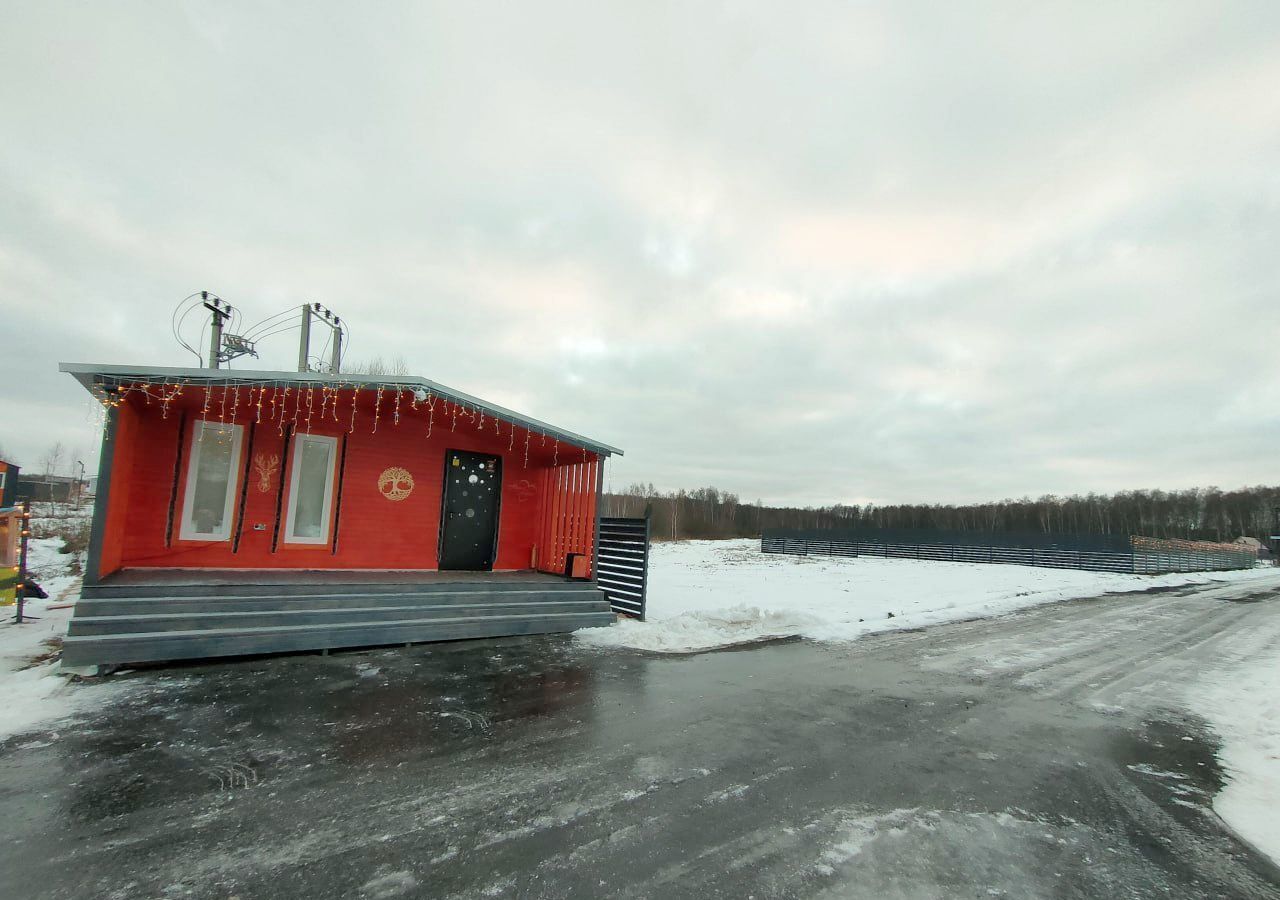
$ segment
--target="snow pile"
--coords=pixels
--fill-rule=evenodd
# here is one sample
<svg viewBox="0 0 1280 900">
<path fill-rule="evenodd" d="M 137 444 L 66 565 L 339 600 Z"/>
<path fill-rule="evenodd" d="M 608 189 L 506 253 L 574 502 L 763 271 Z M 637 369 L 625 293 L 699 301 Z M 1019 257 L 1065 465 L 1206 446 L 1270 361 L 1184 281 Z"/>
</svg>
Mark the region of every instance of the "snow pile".
<svg viewBox="0 0 1280 900">
<path fill-rule="evenodd" d="M 1207 719 L 1222 740 L 1219 758 L 1229 778 L 1226 785 L 1213 801 L 1214 810 L 1234 831 L 1280 865 L 1280 637 L 1274 630 L 1257 632 L 1246 637 L 1260 641 L 1245 663 L 1214 673 L 1201 673 L 1199 686 L 1192 691 L 1191 706 Z"/>
<path fill-rule="evenodd" d="M 752 606 L 740 605 L 723 609 L 690 612 L 655 621 L 651 613 L 648 623 L 625 618 L 612 627 L 582 629 L 575 634 L 581 641 L 598 646 L 623 646 L 659 652 L 686 652 L 794 636 L 819 629 L 826 624 L 822 618 L 801 611 L 767 610 Z"/>
<path fill-rule="evenodd" d="M 848 641 L 872 633 L 1003 614 L 1034 605 L 1121 591 L 1135 591 L 1152 587 L 1276 577 L 1276 569 L 1146 576 L 1013 566 L 875 558 L 798 557 L 762 554 L 757 540 L 672 542 L 653 545 L 646 622 L 623 621 L 614 626 L 579 630 L 576 638 L 589 645 L 625 647 L 656 652 L 690 652 L 793 636 L 822 641 Z"/>
<path fill-rule="evenodd" d="M 46 722 L 75 712 L 78 706 L 66 679 L 55 674 L 57 665 L 45 658 L 56 652 L 58 643 L 65 634 L 72 609 L 68 607 L 78 596 L 80 579 L 76 573 L 81 562 L 76 555 L 62 553 L 63 541 L 55 538 L 30 540 L 27 569 L 50 596 L 44 600 L 31 599 L 25 605 L 25 614 L 32 618 L 20 625 L 13 622 L 15 606 L 0 606 L 0 685 L 6 698 L 0 709 L 0 740 L 32 729 Z"/>
</svg>

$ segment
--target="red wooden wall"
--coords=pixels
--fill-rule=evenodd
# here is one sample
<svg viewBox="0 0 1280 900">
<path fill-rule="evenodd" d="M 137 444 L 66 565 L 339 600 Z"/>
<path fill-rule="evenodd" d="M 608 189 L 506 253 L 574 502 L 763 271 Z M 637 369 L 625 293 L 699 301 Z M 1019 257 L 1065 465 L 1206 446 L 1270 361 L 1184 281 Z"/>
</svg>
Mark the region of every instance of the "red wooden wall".
<svg viewBox="0 0 1280 900">
<path fill-rule="evenodd" d="M 563 571 L 567 552 L 590 554 L 594 535 L 595 483 L 600 464 L 595 454 L 436 398 L 430 410 L 403 391 L 396 406 L 395 391 L 338 391 L 321 399 L 319 390 L 312 392 L 310 424 L 297 391 L 285 398 L 279 386 L 254 391 L 242 386 L 238 398 L 221 388 L 188 388 L 163 404 L 155 389 L 135 391 L 119 403 L 100 576 L 122 567 L 363 569 L 431 570 L 436 568 L 446 451 L 459 450 L 488 454 L 503 460 L 496 569 Z M 183 541 L 179 534 L 193 426 L 202 416 L 243 426 L 230 541 Z M 285 442 L 293 430 L 336 437 L 339 470 L 330 517 L 336 517 L 336 541 L 320 546 L 284 542 L 292 445 Z M 378 476 L 390 466 L 409 470 L 415 485 L 407 498 L 392 502 L 379 491 Z M 264 485 L 254 461 L 269 462 L 278 459 Z"/>
<path fill-rule="evenodd" d="M 537 569 L 564 574 L 569 554 L 583 554 L 588 562 L 588 575 L 594 546 L 599 462 L 593 458 L 588 461 L 542 470 L 540 491 L 543 498 L 539 528 Z"/>
</svg>

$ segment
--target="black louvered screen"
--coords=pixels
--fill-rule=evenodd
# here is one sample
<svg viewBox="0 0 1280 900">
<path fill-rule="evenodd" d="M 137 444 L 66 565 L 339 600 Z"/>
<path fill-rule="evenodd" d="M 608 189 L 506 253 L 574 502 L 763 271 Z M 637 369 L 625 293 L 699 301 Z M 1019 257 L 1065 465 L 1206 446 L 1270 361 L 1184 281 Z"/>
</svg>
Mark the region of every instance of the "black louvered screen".
<svg viewBox="0 0 1280 900">
<path fill-rule="evenodd" d="M 614 611 L 643 620 L 645 616 L 645 606 L 649 551 L 649 518 L 615 518 L 601 517 L 599 524 L 599 537 L 596 582 L 607 597 Z"/>
</svg>

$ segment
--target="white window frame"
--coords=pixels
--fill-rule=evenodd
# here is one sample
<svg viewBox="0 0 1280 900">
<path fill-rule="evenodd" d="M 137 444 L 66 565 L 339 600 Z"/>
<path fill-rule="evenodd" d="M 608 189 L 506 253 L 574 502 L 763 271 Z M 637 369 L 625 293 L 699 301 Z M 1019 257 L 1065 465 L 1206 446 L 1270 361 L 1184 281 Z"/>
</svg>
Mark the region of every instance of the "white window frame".
<svg viewBox="0 0 1280 900">
<path fill-rule="evenodd" d="M 7 473 L 7 469 L 3 470 L 0 470 L 0 493 L 4 490 L 6 483 Z"/>
<path fill-rule="evenodd" d="M 336 476 L 337 460 L 337 437 L 304 433 L 295 435 L 295 441 L 290 462 L 290 481 L 284 543 L 296 544 L 325 545 L 329 542 L 332 525 L 332 502 Z M 326 474 L 325 490 L 322 503 L 323 517 L 323 527 L 321 535 L 314 537 L 299 537 L 294 534 L 294 526 L 297 509 L 298 487 L 301 472 L 300 459 L 306 442 L 316 442 L 328 444 L 330 465 Z"/>
<path fill-rule="evenodd" d="M 198 420 L 193 423 L 179 536 L 180 540 L 208 542 L 230 541 L 235 510 L 234 501 L 240 478 L 240 454 L 243 431 L 242 426 L 231 423 L 223 423 L 206 420 Z M 221 528 L 216 533 L 206 534 L 195 532 L 191 522 L 199 457 L 205 440 L 219 440 L 219 432 L 230 431 L 232 444 L 230 475 L 224 500 L 224 512 Z"/>
</svg>

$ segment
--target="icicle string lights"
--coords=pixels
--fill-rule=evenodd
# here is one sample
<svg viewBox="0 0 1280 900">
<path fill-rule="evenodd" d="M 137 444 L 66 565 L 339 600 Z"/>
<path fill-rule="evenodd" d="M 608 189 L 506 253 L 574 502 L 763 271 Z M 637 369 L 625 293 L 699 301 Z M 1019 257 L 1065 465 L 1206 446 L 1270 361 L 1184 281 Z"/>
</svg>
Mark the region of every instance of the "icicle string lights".
<svg viewBox="0 0 1280 900">
<path fill-rule="evenodd" d="M 436 413 L 448 418 L 451 432 L 456 432 L 459 417 L 474 424 L 477 431 L 483 431 L 486 423 L 491 423 L 496 438 L 507 437 L 506 453 L 514 455 L 518 436 L 516 423 L 508 423 L 508 431 L 503 434 L 503 420 L 475 404 L 449 400 L 411 385 L 379 383 L 375 385 L 343 381 L 332 384 L 246 383 L 232 380 L 194 385 L 190 379 L 165 379 L 161 382 L 104 380 L 94 385 L 93 393 L 104 411 L 119 407 L 133 394 L 140 394 L 143 405 L 159 405 L 162 417 L 167 419 L 175 401 L 186 395 L 193 386 L 200 390 L 197 404 L 201 420 L 208 421 L 216 408 L 216 429 L 209 428 L 221 441 L 229 438 L 230 430 L 222 427 L 231 422 L 276 423 L 282 435 L 286 426 L 311 432 L 314 426 L 331 418 L 334 423 L 347 425 L 347 433 L 354 433 L 359 424 L 360 394 L 363 389 L 373 393 L 372 433 L 378 433 L 383 395 L 395 391 L 390 411 L 393 423 L 398 427 L 405 416 L 420 415 L 426 420 L 425 439 L 433 439 Z M 524 427 L 522 463 L 526 470 L 530 464 L 534 428 Z M 338 409 L 343 391 L 351 391 L 351 411 L 344 424 Z M 552 437 L 550 465 L 559 466 L 559 439 Z M 539 447 L 547 449 L 549 433 L 539 430 Z M 587 447 L 580 447 L 583 463 L 591 461 Z M 197 430 L 196 442 L 204 441 L 204 428 Z M 320 395 L 318 404 L 315 395 L 318 388 Z"/>
</svg>

